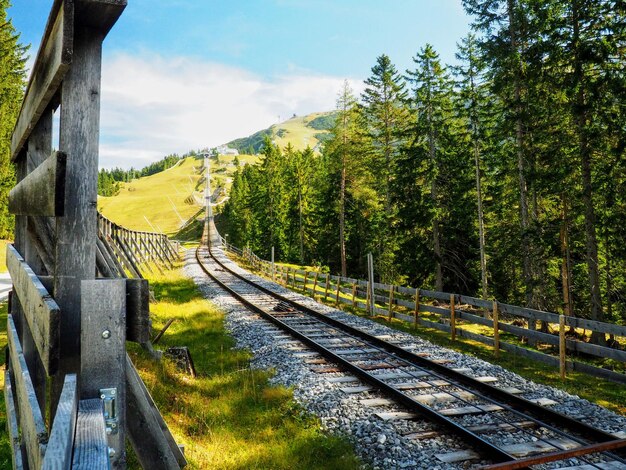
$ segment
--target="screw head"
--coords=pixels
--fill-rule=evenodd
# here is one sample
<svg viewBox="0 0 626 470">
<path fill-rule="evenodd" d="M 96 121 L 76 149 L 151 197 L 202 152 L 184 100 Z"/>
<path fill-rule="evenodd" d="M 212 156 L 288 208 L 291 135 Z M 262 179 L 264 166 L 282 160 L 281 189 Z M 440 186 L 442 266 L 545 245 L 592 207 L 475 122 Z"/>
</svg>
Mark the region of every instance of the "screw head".
<svg viewBox="0 0 626 470">
<path fill-rule="evenodd" d="M 107 329 L 103 331 L 101 336 L 102 336 L 103 339 L 109 339 L 111 335 L 111 334 L 110 330 Z"/>
</svg>

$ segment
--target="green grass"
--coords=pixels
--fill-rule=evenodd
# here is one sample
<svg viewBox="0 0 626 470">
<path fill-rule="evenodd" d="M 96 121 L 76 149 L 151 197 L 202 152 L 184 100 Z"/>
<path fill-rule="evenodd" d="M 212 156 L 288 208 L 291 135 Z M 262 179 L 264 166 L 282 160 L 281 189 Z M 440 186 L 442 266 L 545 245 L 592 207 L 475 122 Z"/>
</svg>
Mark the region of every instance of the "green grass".
<svg viewBox="0 0 626 470">
<path fill-rule="evenodd" d="M 416 330 L 412 324 L 394 318 L 389 322 L 387 316 L 376 316 L 371 319 L 377 322 L 414 335 L 427 340 L 433 343 L 501 366 L 525 378 L 535 382 L 555 387 L 621 414 L 626 415 L 626 386 L 578 372 L 568 371 L 565 380 L 561 380 L 558 369 L 549 365 L 523 357 L 519 357 L 514 353 L 501 351 L 499 359 L 495 357 L 492 347 L 479 342 L 459 337 L 455 341 L 451 340 L 449 334 L 436 329 L 423 327 L 419 324 Z M 341 303 L 337 307 L 356 315 L 371 318 L 363 311 Z M 330 289 L 327 301 L 323 302 L 323 295 L 316 295 L 316 300 L 331 306 L 335 306 L 335 290 Z M 229 253 L 231 257 L 235 258 L 241 264 L 244 260 Z M 341 297 L 351 299 L 351 295 L 341 293 Z M 307 283 L 308 288 L 314 287 L 310 278 Z M 311 296 L 298 287 L 297 292 Z M 472 330 L 470 325 L 457 325 Z M 508 335 L 501 335 L 501 341 L 506 339 Z M 259 276 L 264 273 L 255 271 Z M 293 290 L 290 282 L 288 287 Z M 250 265 L 245 268 L 251 269 Z"/>
<path fill-rule="evenodd" d="M 160 229 L 167 234 L 175 234 L 182 224 L 181 218 L 185 221 L 201 208 L 192 198 L 193 193 L 202 200 L 202 188 L 195 188 L 201 176 L 197 169 L 202 166 L 202 161 L 189 157 L 177 166 L 167 170 L 150 176 L 137 179 L 130 183 L 125 183 L 117 197 L 98 197 L 98 208 L 103 215 L 118 224 L 133 230 L 152 231 Z M 150 224 L 144 217 L 148 218 Z"/>
<path fill-rule="evenodd" d="M 317 130 L 311 127 L 307 127 L 307 123 L 320 116 L 329 113 L 316 113 L 305 116 L 295 117 L 270 127 L 274 134 L 273 141 L 282 149 L 289 143 L 297 150 L 304 150 L 307 146 L 314 148 L 319 142 L 315 135 L 328 132 L 327 131 Z"/>
<path fill-rule="evenodd" d="M 283 387 L 270 386 L 268 382 L 271 372 L 254 370 L 249 367 L 249 354 L 245 351 L 233 349 L 233 339 L 224 332 L 223 315 L 202 298 L 193 282 L 181 276 L 180 272 L 174 272 L 151 280 L 158 303 L 151 305 L 154 327 L 158 331 L 169 318 L 177 318 L 158 346 L 188 346 L 191 352 L 199 376 L 193 379 L 180 372 L 170 363 L 159 364 L 151 361 L 137 348 L 133 348 L 133 359 L 177 440 L 185 446 L 191 468 L 248 469 L 312 469 L 359 468 L 359 463 L 347 441 L 323 433 L 317 420 L 304 412 L 293 400 L 291 391 Z"/>
<path fill-rule="evenodd" d="M 186 346 L 190 349 L 198 375 L 194 379 L 180 371 L 168 360 L 157 362 L 151 360 L 136 344 L 127 343 L 131 356 L 177 441 L 184 446 L 190 469 L 218 468 L 223 469 L 358 469 L 360 464 L 347 440 L 327 435 L 321 430 L 319 421 L 294 402 L 291 389 L 269 385 L 268 380 L 273 372 L 250 369 L 250 355 L 246 351 L 233 349 L 234 341 L 225 331 L 223 314 L 201 296 L 192 280 L 183 277 L 179 268 L 150 280 L 157 302 L 150 305 L 154 330 L 158 332 L 169 318 L 176 319 L 157 347 L 164 349 L 168 346 Z M 11 455 L 7 432 L 0 432 L 0 468 L 11 468 Z M 7 304 L 3 302 L 0 306 L 0 347 L 6 346 L 6 326 Z M 0 393 L 0 428 L 6 429 L 4 395 Z M 140 468 L 131 452 L 128 469 Z M 0 365 L 5 361 L 2 353 Z"/>
<path fill-rule="evenodd" d="M 0 272 L 4 273 L 8 270 L 6 266 L 6 253 L 7 245 L 13 242 L 6 240 L 0 240 Z"/>
</svg>

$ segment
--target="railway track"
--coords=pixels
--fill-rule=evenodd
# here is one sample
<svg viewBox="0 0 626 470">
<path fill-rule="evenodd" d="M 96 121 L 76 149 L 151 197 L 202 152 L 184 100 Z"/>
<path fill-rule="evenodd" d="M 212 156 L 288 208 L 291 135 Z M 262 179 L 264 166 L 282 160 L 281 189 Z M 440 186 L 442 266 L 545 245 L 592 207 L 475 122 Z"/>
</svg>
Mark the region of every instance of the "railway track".
<svg viewBox="0 0 626 470">
<path fill-rule="evenodd" d="M 472 377 L 467 371 L 455 369 L 424 357 L 420 353 L 371 334 L 278 294 L 228 267 L 228 261 L 219 249 L 214 253 L 200 246 L 196 252 L 197 262 L 204 272 L 246 307 L 305 345 L 313 351 L 307 362 L 320 372 L 346 372 L 349 377 L 338 377 L 336 381 L 345 381 L 344 393 L 360 393 L 376 390 L 384 397 L 360 401 L 371 406 L 399 405 L 406 411 L 377 414 L 380 418 L 389 420 L 425 417 L 458 436 L 469 447 L 467 451 L 450 453 L 441 460 L 449 463 L 476 460 L 494 462 L 484 468 L 523 468 L 575 458 L 578 463 L 570 468 L 603 469 L 626 468 L 626 440 L 540 405 L 542 400 L 531 401 L 519 396 L 519 390 L 506 390 L 491 385 L 491 377 Z M 356 378 L 362 383 L 353 386 Z"/>
</svg>

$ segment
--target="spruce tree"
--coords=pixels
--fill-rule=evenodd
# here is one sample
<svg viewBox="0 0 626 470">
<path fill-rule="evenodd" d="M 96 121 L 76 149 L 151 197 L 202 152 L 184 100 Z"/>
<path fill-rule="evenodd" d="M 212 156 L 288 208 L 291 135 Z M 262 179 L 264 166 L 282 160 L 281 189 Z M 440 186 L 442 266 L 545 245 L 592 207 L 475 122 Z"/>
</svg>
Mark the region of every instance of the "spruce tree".
<svg viewBox="0 0 626 470">
<path fill-rule="evenodd" d="M 7 16 L 7 10 L 10 5 L 9 0 L 0 0 L 0 238 L 13 238 L 14 220 L 8 211 L 8 193 L 15 183 L 15 177 L 14 168 L 10 161 L 10 155 L 11 137 L 20 108 L 24 90 L 26 76 L 25 65 L 25 55 L 28 49 L 19 43 L 19 35 L 15 30 L 11 21 Z"/>
</svg>

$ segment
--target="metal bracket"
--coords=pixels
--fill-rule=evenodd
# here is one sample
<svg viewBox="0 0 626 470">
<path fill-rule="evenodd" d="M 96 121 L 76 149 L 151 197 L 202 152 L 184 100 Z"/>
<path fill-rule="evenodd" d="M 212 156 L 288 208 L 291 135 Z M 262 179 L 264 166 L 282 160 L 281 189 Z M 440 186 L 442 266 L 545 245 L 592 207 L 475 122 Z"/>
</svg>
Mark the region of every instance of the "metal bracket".
<svg viewBox="0 0 626 470">
<path fill-rule="evenodd" d="M 99 389 L 100 397 L 103 401 L 103 409 L 107 434 L 118 434 L 118 424 L 116 404 L 117 392 L 117 388 L 107 388 L 105 389 Z"/>
</svg>

